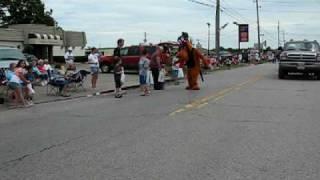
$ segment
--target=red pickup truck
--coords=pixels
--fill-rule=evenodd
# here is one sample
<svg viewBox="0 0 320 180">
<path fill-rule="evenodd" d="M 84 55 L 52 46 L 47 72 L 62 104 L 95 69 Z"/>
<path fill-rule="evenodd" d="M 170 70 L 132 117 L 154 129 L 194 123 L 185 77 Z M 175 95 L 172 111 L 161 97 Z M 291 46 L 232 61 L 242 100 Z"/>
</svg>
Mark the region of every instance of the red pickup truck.
<svg viewBox="0 0 320 180">
<path fill-rule="evenodd" d="M 145 46 L 133 46 L 125 47 L 121 49 L 122 61 L 125 69 L 129 69 L 138 70 L 139 68 L 139 63 L 140 57 L 142 53 L 143 49 L 145 49 L 146 48 L 150 57 L 156 50 L 156 46 L 149 46 L 143 45 Z M 103 73 L 107 73 L 112 71 L 113 67 L 113 56 L 102 56 L 100 59 L 100 68 Z"/>
</svg>

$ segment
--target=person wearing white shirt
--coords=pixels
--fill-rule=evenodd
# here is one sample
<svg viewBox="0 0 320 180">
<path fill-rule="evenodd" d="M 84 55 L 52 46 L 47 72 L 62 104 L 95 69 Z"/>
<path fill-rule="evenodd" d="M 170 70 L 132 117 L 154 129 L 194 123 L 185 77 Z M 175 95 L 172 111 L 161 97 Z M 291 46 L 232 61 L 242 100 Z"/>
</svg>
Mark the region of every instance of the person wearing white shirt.
<svg viewBox="0 0 320 180">
<path fill-rule="evenodd" d="M 72 48 L 70 47 L 69 47 L 67 52 L 65 53 L 64 58 L 66 63 L 67 69 L 72 68 L 74 65 L 74 56 L 72 52 Z"/>
<path fill-rule="evenodd" d="M 99 65 L 99 58 L 98 49 L 96 48 L 92 48 L 91 51 L 90 55 L 88 57 L 88 63 L 90 64 L 90 68 L 92 75 L 92 88 L 94 89 L 96 88 L 96 84 L 98 79 Z"/>
</svg>

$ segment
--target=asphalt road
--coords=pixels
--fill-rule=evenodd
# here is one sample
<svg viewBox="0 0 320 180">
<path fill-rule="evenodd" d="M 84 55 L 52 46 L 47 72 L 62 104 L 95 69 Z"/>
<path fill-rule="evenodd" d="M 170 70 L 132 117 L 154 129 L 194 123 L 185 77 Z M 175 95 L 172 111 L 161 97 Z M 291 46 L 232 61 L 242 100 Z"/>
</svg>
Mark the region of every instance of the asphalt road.
<svg viewBox="0 0 320 180">
<path fill-rule="evenodd" d="M 69 101 L 38 105 L 32 108 L 7 111 L 0 114 L 0 180 L 119 180 L 133 179 L 140 180 L 283 180 L 320 180 L 320 81 L 297 79 L 277 80 L 277 66 L 273 64 L 260 65 L 219 72 L 206 76 L 206 80 L 199 92 L 184 91 L 184 86 L 168 86 L 165 91 L 153 92 L 150 97 L 140 97 L 138 90 L 132 90 L 122 99 L 114 99 L 112 95 L 78 99 Z"/>
</svg>

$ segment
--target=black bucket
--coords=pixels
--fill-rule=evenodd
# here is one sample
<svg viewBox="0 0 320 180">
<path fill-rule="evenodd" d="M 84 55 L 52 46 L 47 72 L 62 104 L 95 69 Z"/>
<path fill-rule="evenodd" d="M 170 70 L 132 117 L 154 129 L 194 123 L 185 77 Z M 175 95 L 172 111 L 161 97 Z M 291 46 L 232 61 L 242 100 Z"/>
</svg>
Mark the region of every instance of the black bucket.
<svg viewBox="0 0 320 180">
<path fill-rule="evenodd" d="M 4 104 L 5 100 L 5 99 L 0 97 L 0 104 Z"/>
</svg>

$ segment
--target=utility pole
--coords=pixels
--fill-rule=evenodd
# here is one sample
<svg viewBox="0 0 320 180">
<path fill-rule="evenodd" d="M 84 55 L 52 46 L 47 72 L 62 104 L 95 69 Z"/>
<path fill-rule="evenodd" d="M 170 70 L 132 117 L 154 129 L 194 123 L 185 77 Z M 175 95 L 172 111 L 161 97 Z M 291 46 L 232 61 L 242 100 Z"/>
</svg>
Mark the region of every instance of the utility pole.
<svg viewBox="0 0 320 180">
<path fill-rule="evenodd" d="M 210 23 L 208 23 L 208 58 L 210 55 Z"/>
<path fill-rule="evenodd" d="M 283 31 L 283 42 L 285 45 L 286 42 L 285 31 Z"/>
<path fill-rule="evenodd" d="M 278 21 L 278 47 L 282 46 L 281 45 L 280 40 L 280 21 Z"/>
<path fill-rule="evenodd" d="M 216 44 L 215 49 L 216 47 L 216 52 L 217 60 L 220 61 L 220 0 L 216 0 Z"/>
<path fill-rule="evenodd" d="M 147 43 L 147 34 L 148 33 L 144 32 L 144 43 Z"/>
<path fill-rule="evenodd" d="M 257 14 L 257 22 L 258 36 L 258 45 L 259 57 L 261 57 L 261 48 L 260 33 L 260 25 L 259 10 L 259 0 L 256 0 L 256 4 Z"/>
</svg>

